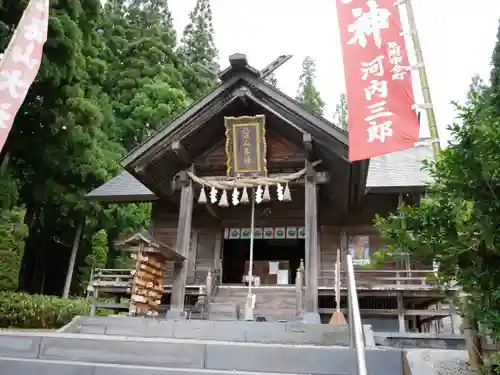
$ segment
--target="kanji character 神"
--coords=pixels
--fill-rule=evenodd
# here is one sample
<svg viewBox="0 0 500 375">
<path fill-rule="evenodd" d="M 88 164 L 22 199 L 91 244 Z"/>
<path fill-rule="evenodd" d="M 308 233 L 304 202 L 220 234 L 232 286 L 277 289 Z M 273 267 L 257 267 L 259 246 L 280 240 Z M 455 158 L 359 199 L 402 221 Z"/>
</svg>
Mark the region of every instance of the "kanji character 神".
<svg viewBox="0 0 500 375">
<path fill-rule="evenodd" d="M 389 28 L 389 18 L 391 14 L 389 10 L 382 8 L 380 8 L 376 0 L 368 0 L 367 3 L 369 10 L 363 14 L 363 9 L 359 8 L 352 9 L 352 12 L 356 19 L 354 23 L 348 26 L 348 31 L 354 33 L 354 35 L 348 42 L 348 44 L 352 44 L 359 43 L 360 46 L 364 48 L 367 44 L 367 36 L 373 36 L 375 44 L 380 49 L 382 45 L 381 30 Z"/>
</svg>

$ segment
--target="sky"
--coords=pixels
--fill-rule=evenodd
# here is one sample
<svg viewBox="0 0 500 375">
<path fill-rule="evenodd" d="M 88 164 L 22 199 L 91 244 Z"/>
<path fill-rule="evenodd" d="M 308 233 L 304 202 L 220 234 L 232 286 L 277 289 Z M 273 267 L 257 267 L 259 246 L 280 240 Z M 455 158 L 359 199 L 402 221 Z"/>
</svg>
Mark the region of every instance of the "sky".
<svg viewBox="0 0 500 375">
<path fill-rule="evenodd" d="M 288 95 L 295 97 L 303 59 L 309 55 L 316 61 L 316 85 L 326 103 L 325 117 L 331 120 L 340 93 L 345 92 L 345 84 L 335 0 L 211 0 L 216 45 L 219 51 L 219 62 L 222 69 L 228 66 L 228 56 L 234 53 L 243 53 L 247 55 L 249 64 L 258 69 L 262 69 L 280 55 L 289 54 L 294 56 L 276 71 L 278 87 Z M 489 79 L 490 63 L 500 16 L 500 0 L 413 0 L 413 6 L 429 81 L 430 88 L 442 144 L 446 144 L 450 136 L 445 127 L 455 120 L 455 112 L 451 101 L 464 101 L 473 74 L 480 74 L 484 79 Z M 174 24 L 180 36 L 196 0 L 168 0 L 174 19 Z M 422 103 L 418 73 L 414 72 L 413 80 L 416 102 Z M 422 116 L 421 137 L 428 137 L 427 120 Z M 410 61 L 414 62 L 410 39 L 408 45 Z M 406 16 L 402 8 L 402 18 L 405 23 Z"/>
</svg>

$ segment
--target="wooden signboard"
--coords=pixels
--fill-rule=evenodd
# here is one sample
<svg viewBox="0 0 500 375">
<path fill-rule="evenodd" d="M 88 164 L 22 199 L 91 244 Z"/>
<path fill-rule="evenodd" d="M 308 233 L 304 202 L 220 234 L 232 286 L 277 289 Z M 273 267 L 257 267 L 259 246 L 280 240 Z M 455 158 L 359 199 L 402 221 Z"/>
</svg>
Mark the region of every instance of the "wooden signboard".
<svg viewBox="0 0 500 375">
<path fill-rule="evenodd" d="M 266 155 L 265 124 L 265 115 L 258 115 L 256 116 L 230 117 L 225 117 L 226 139 L 226 155 L 227 177 L 263 177 L 267 176 Z"/>
</svg>

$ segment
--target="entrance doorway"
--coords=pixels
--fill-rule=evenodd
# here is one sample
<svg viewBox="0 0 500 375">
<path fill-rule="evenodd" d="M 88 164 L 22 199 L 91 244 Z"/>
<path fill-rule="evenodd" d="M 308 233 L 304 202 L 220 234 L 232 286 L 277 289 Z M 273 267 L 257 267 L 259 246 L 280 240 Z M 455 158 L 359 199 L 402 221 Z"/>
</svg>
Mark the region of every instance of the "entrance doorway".
<svg viewBox="0 0 500 375">
<path fill-rule="evenodd" d="M 261 285 L 274 285 L 279 284 L 283 285 L 295 283 L 296 271 L 305 255 L 305 243 L 304 239 L 254 239 L 254 256 L 253 275 L 259 277 Z M 250 240 L 246 239 L 231 239 L 224 241 L 223 252 L 223 265 L 222 282 L 226 284 L 240 284 L 244 282 L 244 278 L 248 273 L 248 267 L 250 252 Z"/>
</svg>

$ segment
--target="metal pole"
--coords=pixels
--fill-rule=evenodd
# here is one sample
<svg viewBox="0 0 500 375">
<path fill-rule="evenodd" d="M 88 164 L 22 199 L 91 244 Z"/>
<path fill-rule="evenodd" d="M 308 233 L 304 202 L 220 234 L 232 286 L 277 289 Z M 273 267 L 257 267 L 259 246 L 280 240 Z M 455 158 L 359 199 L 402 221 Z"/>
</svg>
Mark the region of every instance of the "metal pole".
<svg viewBox="0 0 500 375">
<path fill-rule="evenodd" d="M 354 327 L 354 337 L 357 360 L 358 375 L 368 375 L 367 371 L 366 356 L 363 334 L 363 328 L 361 320 L 359 305 L 356 288 L 353 263 L 352 262 L 352 254 L 347 254 L 346 258 L 347 262 L 348 280 L 348 289 L 351 300 L 350 300 L 352 319 L 350 317 Z"/>
<path fill-rule="evenodd" d="M 418 70 L 419 74 L 423 97 L 427 116 L 430 135 L 432 140 L 433 151 L 435 160 L 438 160 L 439 154 L 441 150 L 439 136 L 435 114 L 432 104 L 432 100 L 428 80 L 427 73 L 425 67 L 423 54 L 421 48 L 419 36 L 417 30 L 416 23 L 411 0 L 405 0 L 408 22 L 415 52 L 417 65 L 419 66 Z"/>
<path fill-rule="evenodd" d="M 250 252 L 249 259 L 248 280 L 249 284 L 248 285 L 248 297 L 249 299 L 252 293 L 252 288 L 253 266 L 253 260 L 254 240 L 254 236 L 255 214 L 255 197 L 253 192 L 252 190 L 251 209 L 251 215 L 250 232 L 251 230 L 250 237 Z"/>
<path fill-rule="evenodd" d="M 349 342 L 350 348 L 356 348 L 355 335 L 355 331 L 353 315 L 352 301 L 351 290 L 351 286 L 349 282 L 348 283 L 347 287 L 348 307 L 348 318 L 349 338 Z M 349 274 L 348 277 L 349 279 Z"/>
</svg>

